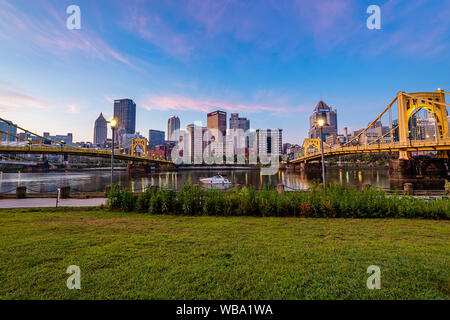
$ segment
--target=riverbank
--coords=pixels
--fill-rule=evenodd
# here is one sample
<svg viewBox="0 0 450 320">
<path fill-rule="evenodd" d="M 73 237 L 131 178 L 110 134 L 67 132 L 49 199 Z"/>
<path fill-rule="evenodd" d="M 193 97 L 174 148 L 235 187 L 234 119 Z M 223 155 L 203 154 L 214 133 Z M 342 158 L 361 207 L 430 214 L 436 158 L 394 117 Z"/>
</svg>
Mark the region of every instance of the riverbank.
<svg viewBox="0 0 450 320">
<path fill-rule="evenodd" d="M 395 219 L 324 219 L 289 218 L 151 216 L 133 213 L 120 213 L 103 210 L 63 209 L 0 210 L 0 232 L 2 236 L 0 250 L 0 273 L 2 280 L 0 299 L 450 299 L 448 274 L 450 221 Z M 68 265 L 78 265 L 81 270 L 81 290 L 68 290 L 66 285 Z M 367 269 L 372 264 L 381 268 L 381 290 L 370 290 L 366 288 Z"/>
</svg>

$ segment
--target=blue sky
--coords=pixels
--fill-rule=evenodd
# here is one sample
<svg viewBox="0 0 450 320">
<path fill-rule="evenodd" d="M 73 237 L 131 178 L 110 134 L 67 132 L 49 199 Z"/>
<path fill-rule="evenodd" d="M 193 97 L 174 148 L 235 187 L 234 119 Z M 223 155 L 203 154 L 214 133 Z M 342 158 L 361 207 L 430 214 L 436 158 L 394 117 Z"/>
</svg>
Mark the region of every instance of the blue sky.
<svg viewBox="0 0 450 320">
<path fill-rule="evenodd" d="M 308 117 L 322 94 L 324 102 L 338 110 L 339 131 L 345 126 L 355 129 L 366 125 L 391 101 L 398 91 L 415 92 L 450 88 L 450 0 L 421 1 L 291 0 L 175 0 L 171 1 L 61 0 L 0 0 L 0 115 L 36 132 L 49 131 L 53 134 L 73 133 L 76 141 L 92 141 L 93 123 L 101 111 L 108 118 L 112 118 L 113 100 L 117 98 L 132 98 L 137 104 L 137 130 L 147 137 L 149 128 L 166 131 L 168 116 L 179 115 L 182 127 L 195 121 L 206 123 L 206 111 L 218 109 L 238 113 L 251 119 L 251 128 L 284 128 L 284 142 L 301 143 L 308 130 Z M 67 30 L 66 25 L 66 8 L 73 3 L 81 8 L 82 30 Z M 371 3 L 381 7 L 381 30 L 370 30 L 366 28 L 367 8 Z"/>
</svg>

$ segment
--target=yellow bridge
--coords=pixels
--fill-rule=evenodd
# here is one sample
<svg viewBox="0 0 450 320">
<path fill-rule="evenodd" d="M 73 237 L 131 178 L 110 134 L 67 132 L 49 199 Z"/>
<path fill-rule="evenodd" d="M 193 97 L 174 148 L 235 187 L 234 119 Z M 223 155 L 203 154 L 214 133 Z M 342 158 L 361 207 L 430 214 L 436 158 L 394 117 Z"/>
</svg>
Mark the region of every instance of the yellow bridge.
<svg viewBox="0 0 450 320">
<path fill-rule="evenodd" d="M 38 138 L 38 144 L 11 133 L 11 129 L 7 132 L 0 129 L 0 133 L 14 138 L 15 141 L 4 141 L 0 148 L 0 154 L 45 154 L 66 155 L 92 157 L 105 158 L 111 158 L 112 154 L 111 150 L 92 148 L 84 148 L 65 144 L 39 135 L 12 123 L 7 120 L 0 118 L 0 120 L 30 135 Z M 147 164 L 151 163 L 158 164 L 173 164 L 173 162 L 162 158 L 150 157 L 147 154 L 147 139 L 133 139 L 114 148 L 114 159 Z"/>
<path fill-rule="evenodd" d="M 330 146 L 323 142 L 324 157 L 329 157 L 343 155 L 367 153 L 392 152 L 399 152 L 399 159 L 410 159 L 412 151 L 437 151 L 440 158 L 449 158 L 450 144 L 450 137 L 448 121 L 448 115 L 446 107 L 450 105 L 445 102 L 445 94 L 450 94 L 440 89 L 435 92 L 409 93 L 399 92 L 389 105 L 385 108 L 381 114 L 356 136 L 349 141 L 341 145 Z M 426 110 L 433 116 L 435 125 L 435 139 L 415 140 L 411 139 L 411 119 L 421 110 Z M 359 140 L 365 132 L 374 127 L 384 114 L 389 111 L 391 114 L 394 103 L 397 103 L 398 124 L 387 132 L 368 144 L 362 145 Z M 321 159 L 320 142 L 320 138 L 314 139 L 305 139 L 303 143 L 304 154 L 288 162 L 290 163 L 301 163 Z M 394 141 L 393 134 L 395 131 L 398 136 L 398 141 Z"/>
</svg>

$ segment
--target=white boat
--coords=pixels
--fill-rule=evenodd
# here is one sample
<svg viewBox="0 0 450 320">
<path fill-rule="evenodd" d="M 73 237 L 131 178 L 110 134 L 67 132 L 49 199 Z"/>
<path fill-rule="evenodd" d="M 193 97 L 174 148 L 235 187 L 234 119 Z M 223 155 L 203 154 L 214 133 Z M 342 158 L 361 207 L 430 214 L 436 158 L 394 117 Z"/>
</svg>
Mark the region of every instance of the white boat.
<svg viewBox="0 0 450 320">
<path fill-rule="evenodd" d="M 203 183 L 208 184 L 229 184 L 233 183 L 231 182 L 226 178 L 220 175 L 215 175 L 214 177 L 210 178 L 202 178 L 199 180 Z"/>
</svg>

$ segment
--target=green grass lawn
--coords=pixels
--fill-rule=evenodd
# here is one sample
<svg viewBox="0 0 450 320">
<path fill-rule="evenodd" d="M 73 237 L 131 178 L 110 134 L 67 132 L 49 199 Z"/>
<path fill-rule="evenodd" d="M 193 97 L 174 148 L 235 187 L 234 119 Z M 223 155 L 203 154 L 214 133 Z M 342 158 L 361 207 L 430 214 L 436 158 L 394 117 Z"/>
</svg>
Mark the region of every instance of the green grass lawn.
<svg viewBox="0 0 450 320">
<path fill-rule="evenodd" d="M 450 255 L 450 221 L 393 219 L 344 219 L 162 216 L 116 213 L 98 209 L 86 210 L 62 209 L 0 210 L 0 299 L 450 299 L 449 259 Z M 69 265 L 78 265 L 81 269 L 81 290 L 68 290 L 66 286 L 66 270 Z M 369 290 L 366 286 L 367 275 L 366 270 L 370 264 L 381 267 L 381 290 Z"/>
</svg>

